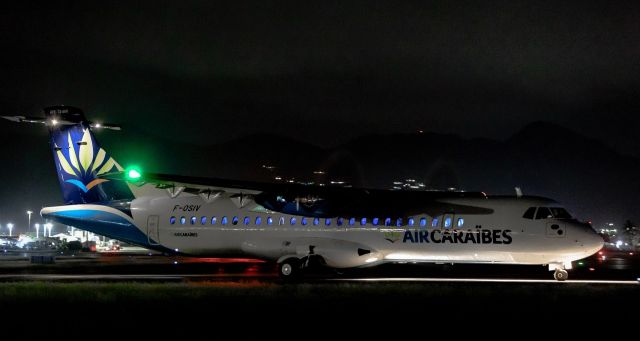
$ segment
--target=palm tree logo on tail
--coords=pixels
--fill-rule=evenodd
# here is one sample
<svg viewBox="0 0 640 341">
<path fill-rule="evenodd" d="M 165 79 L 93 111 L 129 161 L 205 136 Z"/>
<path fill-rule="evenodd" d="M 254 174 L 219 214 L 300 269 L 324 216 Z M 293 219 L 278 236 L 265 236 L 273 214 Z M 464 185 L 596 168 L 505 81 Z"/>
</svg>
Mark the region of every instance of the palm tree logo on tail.
<svg viewBox="0 0 640 341">
<path fill-rule="evenodd" d="M 77 143 L 79 146 L 77 153 L 72 141 L 71 134 L 68 132 L 68 160 L 63 153 L 60 147 L 55 145 L 56 156 L 63 171 L 74 178 L 65 180 L 65 182 L 76 186 L 86 193 L 100 183 L 108 182 L 110 180 L 97 178 L 95 176 L 109 172 L 114 167 L 120 171 L 123 169 L 111 156 L 107 159 L 105 150 L 101 148 L 94 156 L 94 144 L 89 129 L 83 129 L 82 139 Z"/>
</svg>

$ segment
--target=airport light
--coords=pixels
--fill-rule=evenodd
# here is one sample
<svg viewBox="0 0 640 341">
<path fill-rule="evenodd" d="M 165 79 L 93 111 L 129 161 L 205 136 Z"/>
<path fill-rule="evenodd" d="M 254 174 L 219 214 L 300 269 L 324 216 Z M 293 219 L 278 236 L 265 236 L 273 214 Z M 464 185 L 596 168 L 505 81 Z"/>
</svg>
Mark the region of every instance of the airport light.
<svg viewBox="0 0 640 341">
<path fill-rule="evenodd" d="M 52 225 L 51 223 L 47 223 L 45 224 L 44 225 L 44 229 L 43 233 L 44 237 L 47 237 L 47 230 L 49 231 L 48 236 L 51 237 L 51 233 Z"/>
<path fill-rule="evenodd" d="M 31 215 L 33 213 L 31 210 L 27 210 L 26 212 L 28 216 L 28 221 L 27 230 L 28 232 L 28 228 L 32 225 L 30 225 Z"/>
<path fill-rule="evenodd" d="M 38 223 L 35 224 L 36 232 L 36 236 L 37 240 L 39 238 L 39 234 L 40 224 Z"/>
<path fill-rule="evenodd" d="M 9 230 L 9 235 L 11 238 L 12 234 L 12 230 L 14 226 L 12 223 L 8 223 L 7 226 Z"/>
</svg>

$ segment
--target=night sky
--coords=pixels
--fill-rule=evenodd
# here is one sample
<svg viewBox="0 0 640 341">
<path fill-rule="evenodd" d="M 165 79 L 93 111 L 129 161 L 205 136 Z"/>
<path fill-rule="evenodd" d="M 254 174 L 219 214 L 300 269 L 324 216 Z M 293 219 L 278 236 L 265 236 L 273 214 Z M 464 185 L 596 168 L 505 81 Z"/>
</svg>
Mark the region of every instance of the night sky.
<svg viewBox="0 0 640 341">
<path fill-rule="evenodd" d="M 0 5 L 0 42 L 2 46 L 0 91 L 1 115 L 38 114 L 45 105 L 66 104 L 83 108 L 91 118 L 122 124 L 154 137 L 202 146 L 220 143 L 258 132 L 270 132 L 328 148 L 371 133 L 410 133 L 420 130 L 502 140 L 534 121 L 553 122 L 605 143 L 618 153 L 640 157 L 640 114 L 640 3 L 614 1 L 561 3 L 554 1 L 457 2 L 401 1 L 273 2 L 260 1 L 219 3 L 214 1 L 144 2 L 119 2 L 103 7 L 84 1 L 65 1 L 39 5 Z M 16 169 L 3 167 L 0 175 L 9 182 L 16 177 Z M 51 167 L 51 159 L 33 161 L 33 167 Z M 3 131 L 17 128 L 8 122 L 0 122 Z M 13 192 L 6 184 L 0 192 L 5 198 Z M 4 163 L 11 162 L 13 154 L 0 155 Z M 26 198 L 35 205 L 38 199 Z"/>
</svg>

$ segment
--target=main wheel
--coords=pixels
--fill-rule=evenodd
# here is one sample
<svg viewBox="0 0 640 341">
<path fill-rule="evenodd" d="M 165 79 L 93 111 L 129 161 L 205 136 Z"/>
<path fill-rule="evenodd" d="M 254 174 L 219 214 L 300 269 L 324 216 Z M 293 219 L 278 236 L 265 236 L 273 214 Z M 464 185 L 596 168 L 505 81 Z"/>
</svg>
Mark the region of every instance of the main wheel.
<svg viewBox="0 0 640 341">
<path fill-rule="evenodd" d="M 295 277 L 299 274 L 300 270 L 299 265 L 299 260 L 296 258 L 288 258 L 281 262 L 278 266 L 278 272 L 280 277 L 284 279 L 290 279 Z"/>
<path fill-rule="evenodd" d="M 567 271 L 562 269 L 559 269 L 554 272 L 554 278 L 558 281 L 565 281 L 568 277 L 568 273 Z"/>
</svg>

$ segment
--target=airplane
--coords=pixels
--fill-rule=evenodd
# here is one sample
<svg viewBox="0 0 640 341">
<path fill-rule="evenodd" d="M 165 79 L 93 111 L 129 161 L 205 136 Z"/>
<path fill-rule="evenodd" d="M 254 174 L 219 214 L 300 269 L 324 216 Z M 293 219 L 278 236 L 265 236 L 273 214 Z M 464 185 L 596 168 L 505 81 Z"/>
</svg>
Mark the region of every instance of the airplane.
<svg viewBox="0 0 640 341">
<path fill-rule="evenodd" d="M 557 201 L 537 196 L 490 196 L 481 192 L 443 191 L 401 191 L 278 183 L 266 183 L 143 172 L 136 167 L 124 168 L 96 141 L 94 130 L 104 129 L 119 130 L 121 126 L 89 122 L 81 109 L 69 106 L 52 106 L 44 109 L 45 117 L 2 116 L 12 121 L 46 125 L 50 133 L 50 145 L 65 205 L 43 208 L 40 213 L 43 218 L 168 254 L 201 257 L 249 257 L 277 263 L 279 275 L 285 279 L 297 278 L 317 266 L 339 269 L 377 266 L 386 263 L 432 263 L 521 264 L 547 266 L 557 281 L 566 280 L 573 261 L 590 256 L 602 248 L 603 240 L 590 225 L 573 218 Z"/>
</svg>

